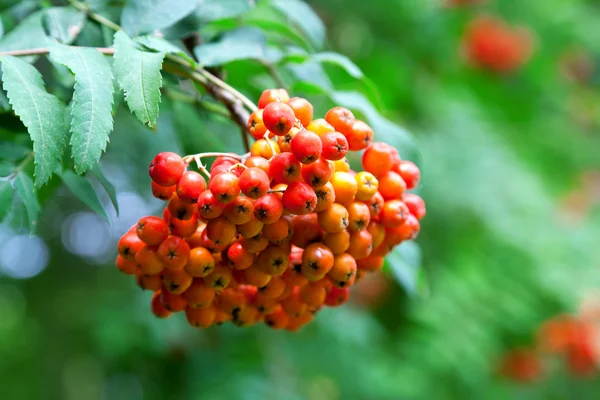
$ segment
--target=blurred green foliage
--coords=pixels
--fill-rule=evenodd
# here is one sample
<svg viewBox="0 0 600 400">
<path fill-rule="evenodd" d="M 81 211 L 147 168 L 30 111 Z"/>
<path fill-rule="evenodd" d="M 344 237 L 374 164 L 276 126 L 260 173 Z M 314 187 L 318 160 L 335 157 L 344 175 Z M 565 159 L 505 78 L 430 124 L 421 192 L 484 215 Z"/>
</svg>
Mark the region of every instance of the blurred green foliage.
<svg viewBox="0 0 600 400">
<path fill-rule="evenodd" d="M 180 314 L 166 321 L 154 319 L 148 308 L 149 297 L 112 267 L 117 237 L 142 215 L 159 212 L 160 203 L 151 197 L 146 169 L 151 156 L 166 149 L 186 153 L 214 150 L 242 151 L 238 129 L 232 122 L 190 104 L 174 100 L 164 91 L 156 130 L 145 129 L 116 97 L 115 128 L 101 166 L 116 189 L 121 214 L 117 216 L 106 193 L 98 191 L 113 225 L 104 222 L 62 186 L 56 177 L 38 194 L 45 207 L 37 230 L 46 245 L 30 241 L 22 202 L 16 201 L 0 233 L 0 323 L 0 394 L 7 399 L 450 399 L 598 399 L 599 379 L 573 379 L 562 373 L 527 387 L 503 380 L 496 373 L 497 360 L 510 348 L 530 344 L 536 327 L 554 314 L 575 310 L 585 292 L 600 287 L 600 202 L 598 179 L 588 178 L 600 168 L 600 98 L 598 69 L 585 81 L 569 79 L 561 66 L 574 50 L 594 61 L 600 60 L 599 7 L 592 1 L 549 0 L 524 2 L 489 0 L 482 5 L 448 8 L 433 0 L 323 0 L 310 2 L 327 27 L 326 41 L 318 21 L 302 16 L 303 2 L 274 1 L 269 9 L 229 0 L 223 4 L 204 5 L 165 31 L 174 39 L 199 28 L 204 38 L 216 40 L 211 55 L 225 66 L 226 81 L 255 100 L 263 89 L 277 85 L 264 65 L 274 65 L 295 94 L 307 95 L 322 115 L 333 100 L 351 105 L 369 120 L 379 138 L 396 144 L 404 157 L 417 161 L 422 169 L 421 193 L 429 209 L 421 229 L 422 268 L 415 264 L 413 288 L 388 271 L 389 285 L 377 285 L 367 296 L 384 298 L 375 306 L 353 304 L 323 312 L 297 335 L 258 328 L 214 327 L 201 332 L 189 328 Z M 521 71 L 499 76 L 467 66 L 461 54 L 461 37 L 467 22 L 480 13 L 496 14 L 513 24 L 528 26 L 537 38 L 533 57 Z M 240 26 L 255 29 L 249 47 L 264 45 L 259 56 L 219 59 L 219 35 Z M 7 112 L 1 116 L 2 147 L 11 146 L 10 155 L 29 145 L 20 122 Z M 6 40 L 16 23 L 34 11 L 38 2 L 2 2 L 1 16 Z M 112 33 L 87 22 L 77 40 L 80 45 L 109 46 Z M 62 100 L 72 96 L 58 76 L 47 85 Z M 99 11 L 117 20 L 119 7 L 111 2 L 96 1 Z M 349 57 L 329 60 L 309 55 L 328 48 Z M 35 64 L 43 72 L 51 69 L 43 58 Z M 17 260 L 32 271 L 9 269 Z M 415 147 L 404 130 L 390 121 L 407 128 L 417 140 Z M 238 42 L 237 56 L 249 50 Z M 90 179 L 97 189 L 103 183 Z"/>
</svg>

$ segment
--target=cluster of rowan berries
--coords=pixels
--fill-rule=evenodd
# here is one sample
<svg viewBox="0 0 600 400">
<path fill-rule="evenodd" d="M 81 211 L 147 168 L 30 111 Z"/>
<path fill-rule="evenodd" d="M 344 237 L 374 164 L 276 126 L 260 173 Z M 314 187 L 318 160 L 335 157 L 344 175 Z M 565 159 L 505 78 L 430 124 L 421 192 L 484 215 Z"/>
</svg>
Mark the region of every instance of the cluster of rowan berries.
<svg viewBox="0 0 600 400">
<path fill-rule="evenodd" d="M 468 61 L 478 67 L 499 73 L 511 72 L 521 67 L 529 58 L 532 52 L 532 36 L 530 31 L 523 27 L 512 28 L 504 21 L 496 17 L 484 16 L 477 16 L 468 25 L 463 41 L 463 45 Z"/>
<path fill-rule="evenodd" d="M 346 108 L 336 107 L 328 111 L 324 119 L 313 119 L 313 106 L 303 98 L 291 98 L 283 88 L 264 91 L 260 98 L 257 110 L 249 117 L 248 128 L 255 140 L 249 153 L 244 155 L 207 153 L 182 157 L 170 152 L 159 153 L 149 167 L 153 196 L 168 202 L 162 218 L 151 216 L 144 217 L 121 238 L 118 244 L 117 269 L 135 276 L 140 287 L 154 291 L 151 303 L 153 314 L 162 318 L 183 310 L 191 326 L 204 327 L 229 321 L 239 326 L 249 326 L 261 321 L 273 328 L 295 331 L 310 321 L 323 306 L 339 306 L 348 300 L 350 287 L 367 272 L 381 270 L 388 251 L 403 241 L 415 238 L 419 231 L 419 221 L 425 214 L 425 204 L 419 196 L 405 191 L 417 187 L 421 171 L 412 162 L 401 160 L 396 149 L 384 143 L 372 143 L 373 130 Z M 365 171 L 357 173 L 351 170 L 346 158 L 347 151 L 363 151 L 362 162 Z M 216 157 L 209 172 L 200 160 L 206 157 Z M 201 172 L 188 169 L 193 160 Z M 207 182 L 200 172 L 207 174 Z"/>
</svg>

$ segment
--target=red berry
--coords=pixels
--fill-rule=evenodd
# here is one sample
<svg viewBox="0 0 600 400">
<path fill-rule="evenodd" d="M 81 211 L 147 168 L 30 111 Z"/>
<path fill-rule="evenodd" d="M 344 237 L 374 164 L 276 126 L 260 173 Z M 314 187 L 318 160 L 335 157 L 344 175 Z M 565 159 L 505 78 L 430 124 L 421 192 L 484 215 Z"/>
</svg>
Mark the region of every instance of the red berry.
<svg viewBox="0 0 600 400">
<path fill-rule="evenodd" d="M 210 190 L 218 201 L 223 204 L 227 204 L 231 202 L 240 194 L 239 179 L 233 172 L 222 172 L 211 178 L 209 185 Z"/>
<path fill-rule="evenodd" d="M 301 124 L 305 127 L 309 125 L 312 120 L 313 116 L 313 107 L 311 103 L 307 100 L 299 97 L 295 97 L 290 99 L 287 103 L 293 110 L 296 118 L 300 120 Z"/>
<path fill-rule="evenodd" d="M 347 302 L 350 296 L 350 291 L 348 287 L 344 288 L 332 287 L 326 297 L 325 302 L 326 306 L 334 307 L 339 306 Z"/>
<path fill-rule="evenodd" d="M 321 157 L 320 159 L 313 163 L 306 165 L 302 165 L 302 177 L 305 182 L 315 189 L 319 188 L 323 186 L 329 182 L 333 174 L 333 168 L 329 161 Z"/>
<path fill-rule="evenodd" d="M 118 243 L 117 248 L 119 255 L 125 259 L 129 261 L 133 261 L 137 252 L 145 245 L 143 241 L 134 233 L 127 233 L 121 237 Z"/>
<path fill-rule="evenodd" d="M 405 181 L 407 190 L 413 189 L 417 187 L 420 179 L 420 170 L 415 164 L 410 161 L 401 161 L 397 167 L 396 171 L 402 178 Z"/>
<path fill-rule="evenodd" d="M 350 132 L 345 136 L 348 140 L 349 146 L 350 151 L 357 151 L 362 150 L 366 148 L 371 145 L 373 137 L 373 131 L 370 126 L 363 121 L 357 120 L 352 124 Z"/>
<path fill-rule="evenodd" d="M 282 201 L 285 208 L 287 210 L 293 214 L 300 215 L 304 215 L 312 212 L 316 206 L 317 202 L 317 197 L 314 190 L 308 185 L 302 182 L 296 182 L 289 185 L 283 194 Z"/>
<path fill-rule="evenodd" d="M 269 172 L 269 166 L 270 162 L 266 158 L 258 156 L 251 156 L 245 161 L 244 165 L 249 168 L 255 167 L 260 169 L 267 173 Z"/>
<path fill-rule="evenodd" d="M 263 196 L 269 191 L 270 179 L 267 173 L 261 169 L 256 167 L 249 167 L 240 175 L 239 184 L 241 192 L 248 197 L 255 199 Z"/>
<path fill-rule="evenodd" d="M 153 196 L 161 200 L 166 201 L 170 199 L 173 194 L 176 190 L 176 186 L 169 186 L 167 187 L 158 185 L 155 181 L 151 181 L 151 188 Z"/>
<path fill-rule="evenodd" d="M 381 194 L 385 200 L 395 199 L 399 199 L 402 195 L 406 188 L 406 184 L 400 175 L 392 171 L 389 171 L 378 177 L 378 190 Z"/>
<path fill-rule="evenodd" d="M 137 225 L 136 232 L 139 238 L 145 243 L 152 246 L 158 246 L 169 236 L 169 228 L 166 222 L 161 218 L 153 216 L 148 216 L 140 219 Z"/>
<path fill-rule="evenodd" d="M 198 226 L 198 217 L 194 214 L 190 219 L 186 220 L 182 220 L 172 217 L 169 224 L 171 231 L 172 235 L 177 236 L 182 238 L 186 238 L 193 235 L 196 231 Z"/>
<path fill-rule="evenodd" d="M 170 214 L 173 217 L 184 220 L 190 219 L 197 209 L 196 204 L 191 204 L 187 201 L 185 201 L 178 197 L 176 193 L 175 193 L 168 202 L 167 207 Z"/>
<path fill-rule="evenodd" d="M 322 151 L 321 155 L 324 159 L 335 161 L 343 159 L 346 155 L 349 149 L 348 141 L 344 135 L 338 132 L 327 132 L 320 137 L 322 144 Z"/>
<path fill-rule="evenodd" d="M 288 92 L 284 89 L 266 89 L 261 95 L 258 102 L 258 108 L 263 109 L 270 103 L 279 101 L 283 103 L 287 103 L 290 99 Z"/>
<path fill-rule="evenodd" d="M 271 160 L 269 172 L 276 183 L 282 183 L 289 184 L 301 180 L 301 164 L 292 153 L 279 153 Z"/>
<path fill-rule="evenodd" d="M 200 216 L 205 219 L 213 219 L 218 217 L 224 212 L 225 205 L 217 201 L 217 200 L 213 194 L 210 190 L 206 190 L 200 194 L 197 201 L 197 211 Z"/>
<path fill-rule="evenodd" d="M 390 170 L 393 164 L 393 148 L 388 144 L 380 142 L 376 142 L 366 149 L 362 158 L 362 164 L 365 171 L 372 173 L 376 177 L 381 175 Z"/>
<path fill-rule="evenodd" d="M 415 216 L 419 220 L 423 218 L 426 214 L 426 208 L 425 203 L 421 197 L 415 194 L 411 193 L 405 193 L 402 197 L 402 201 L 406 204 L 411 214 Z"/>
<path fill-rule="evenodd" d="M 355 122 L 355 118 L 352 112 L 346 108 L 337 106 L 331 109 L 327 112 L 325 116 L 325 120 L 334 127 L 335 130 L 342 133 L 347 136 L 350 132 L 352 128 L 352 124 Z"/>
<path fill-rule="evenodd" d="M 287 104 L 274 102 L 267 105 L 264 110 L 263 115 L 263 121 L 268 130 L 278 136 L 282 136 L 288 133 L 292 128 L 295 122 L 295 116 L 293 110 Z"/>
<path fill-rule="evenodd" d="M 193 171 L 186 171 L 182 176 L 177 184 L 176 188 L 177 194 L 182 200 L 186 200 L 190 202 L 196 202 L 199 196 L 206 188 L 206 182 L 204 178 L 197 172 Z"/>
<path fill-rule="evenodd" d="M 185 168 L 185 164 L 182 158 L 177 154 L 170 152 L 162 152 L 155 156 L 149 167 L 149 174 L 153 181 L 157 183 L 158 185 L 168 187 L 175 185 L 179 180 L 184 172 Z"/>
<path fill-rule="evenodd" d="M 296 158 L 303 164 L 309 164 L 319 159 L 322 151 L 322 143 L 320 137 L 314 132 L 303 130 L 296 134 L 291 141 L 291 151 Z"/>
<path fill-rule="evenodd" d="M 390 200 L 385 203 L 383 208 L 379 216 L 381 222 L 385 227 L 390 228 L 395 228 L 403 224 L 410 213 L 410 212 L 406 204 L 399 200 Z"/>
<path fill-rule="evenodd" d="M 157 253 L 166 268 L 177 269 L 182 269 L 188 263 L 190 252 L 190 248 L 187 242 L 182 238 L 175 236 L 170 236 L 162 242 L 158 248 Z"/>
<path fill-rule="evenodd" d="M 218 156 L 213 162 L 210 169 L 211 175 L 215 175 L 220 172 L 222 172 L 226 170 L 230 167 L 238 163 L 238 159 L 234 158 L 235 157 L 228 156 L 224 155 L 226 156 Z M 220 170 L 216 171 L 217 168 L 225 168 Z"/>
<path fill-rule="evenodd" d="M 282 217 L 283 211 L 283 203 L 276 195 L 271 193 L 264 196 L 256 200 L 254 204 L 254 214 L 256 219 L 266 224 L 273 223 Z"/>
<path fill-rule="evenodd" d="M 239 196 L 233 200 L 234 201 L 226 205 L 223 215 L 231 222 L 237 225 L 241 225 L 247 223 L 252 219 L 254 210 L 254 206 L 252 201 L 249 197 Z"/>
</svg>

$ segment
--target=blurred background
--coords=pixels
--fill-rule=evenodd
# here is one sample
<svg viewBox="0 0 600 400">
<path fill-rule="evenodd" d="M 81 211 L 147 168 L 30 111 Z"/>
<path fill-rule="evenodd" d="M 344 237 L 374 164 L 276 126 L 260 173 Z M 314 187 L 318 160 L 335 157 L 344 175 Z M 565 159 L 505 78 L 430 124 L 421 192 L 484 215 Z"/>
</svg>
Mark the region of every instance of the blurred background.
<svg viewBox="0 0 600 400">
<path fill-rule="evenodd" d="M 384 273 L 370 276 L 354 288 L 350 305 L 324 311 L 299 333 L 271 331 L 262 326 L 243 330 L 230 325 L 200 331 L 189 328 L 183 315 L 157 321 L 149 311 L 150 292 L 143 292 L 114 268 L 117 240 L 140 216 L 160 213 L 161 202 L 151 196 L 147 166 L 156 152 L 171 150 L 186 154 L 209 150 L 242 149 L 236 126 L 164 94 L 157 128 L 152 132 L 137 122 L 121 103 L 116 105 L 115 128 L 101 166 L 115 187 L 120 211 L 118 217 L 108 197 L 102 198 L 110 223 L 88 209 L 61 186 L 45 201 L 37 236 L 31 237 L 19 202 L 0 228 L 0 397 L 10 399 L 502 399 L 597 399 L 600 389 L 595 324 L 600 314 L 600 89 L 600 5 L 592 0 L 488 1 L 398 0 L 316 0 L 309 2 L 326 27 L 326 49 L 339 52 L 354 62 L 365 76 L 334 66 L 316 67 L 309 63 L 282 65 L 279 71 L 291 92 L 311 98 L 320 116 L 333 104 L 318 88 L 334 88 L 333 101 L 362 109 L 378 135 L 397 135 L 400 153 L 422 167 L 421 193 L 428 206 L 416 246 L 406 247 L 402 268 L 388 267 Z M 238 15 L 198 13 L 195 22 L 208 39 L 218 31 L 246 25 L 263 29 L 270 44 L 293 22 L 293 16 L 264 13 L 260 0 Z M 224 67 L 228 81 L 256 101 L 262 89 L 277 85 L 259 64 L 237 59 Z M 18 18 L 13 5 L 1 13 L 5 29 Z M 91 42 L 101 29 L 89 23 L 81 34 Z M 110 4 L 98 1 L 104 9 L 110 15 Z M 371 109 L 359 102 L 370 99 Z M 399 125 L 411 133 L 414 143 Z"/>
</svg>

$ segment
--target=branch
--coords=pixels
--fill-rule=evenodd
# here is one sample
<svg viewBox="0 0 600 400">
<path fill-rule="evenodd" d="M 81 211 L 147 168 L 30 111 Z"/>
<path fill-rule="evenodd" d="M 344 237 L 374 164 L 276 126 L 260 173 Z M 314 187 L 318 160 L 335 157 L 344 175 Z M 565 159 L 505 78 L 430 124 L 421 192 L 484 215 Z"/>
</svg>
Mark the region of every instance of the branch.
<svg viewBox="0 0 600 400">
<path fill-rule="evenodd" d="M 15 50 L 3 52 L 0 52 L 0 56 L 12 56 L 19 57 L 24 56 L 41 55 L 45 55 L 49 53 L 49 48 L 33 48 L 31 49 Z M 99 52 L 106 55 L 114 55 L 115 50 L 112 48 L 94 48 Z M 72 47 L 78 47 L 77 45 Z"/>
</svg>

